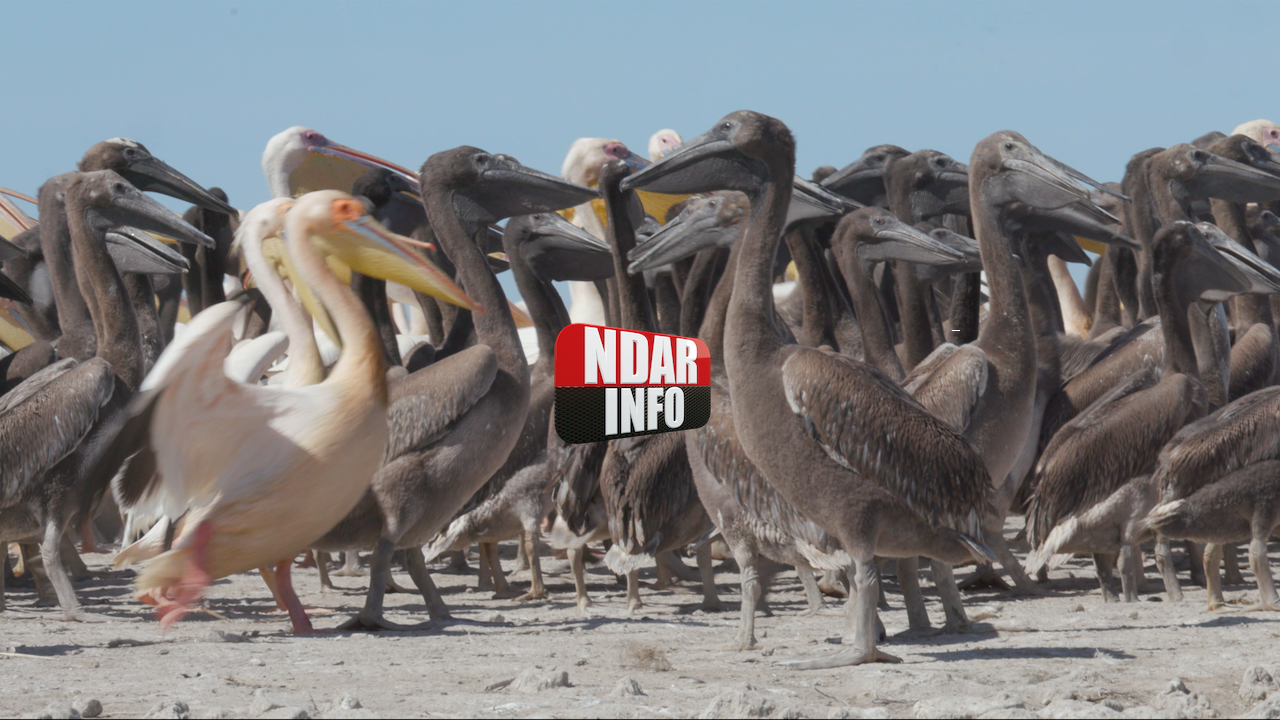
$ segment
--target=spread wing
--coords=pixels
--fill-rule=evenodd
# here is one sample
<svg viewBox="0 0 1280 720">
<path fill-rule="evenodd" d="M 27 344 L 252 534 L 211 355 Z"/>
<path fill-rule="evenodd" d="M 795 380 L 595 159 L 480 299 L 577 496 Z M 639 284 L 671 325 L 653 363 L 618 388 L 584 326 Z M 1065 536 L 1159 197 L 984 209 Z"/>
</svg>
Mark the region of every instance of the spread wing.
<svg viewBox="0 0 1280 720">
<path fill-rule="evenodd" d="M 384 462 L 412 451 L 425 449 L 442 436 L 453 423 L 464 415 L 489 392 L 498 370 L 497 358 L 492 349 L 483 344 L 470 347 L 409 375 L 390 388 L 388 417 L 389 435 Z"/>
<path fill-rule="evenodd" d="M 108 363 L 100 358 L 90 358 L 81 364 L 70 358 L 51 365 L 36 373 L 0 399 L 0 434 L 6 449 L 0 456 L 0 506 L 7 506 L 34 482 L 76 448 L 98 421 L 100 409 L 113 397 L 115 378 Z"/>
<path fill-rule="evenodd" d="M 1114 389 L 1062 428 L 1049 443 L 1036 469 L 1036 487 L 1028 508 L 1028 537 L 1034 548 L 1041 545 L 1055 526 L 1064 519 L 1094 506 L 1155 463 L 1161 449 L 1185 423 L 1196 400 L 1197 385 L 1185 375 L 1169 376 L 1156 384 L 1150 375 L 1137 377 Z M 1198 391 L 1202 401 L 1204 392 L 1201 386 Z"/>
<path fill-rule="evenodd" d="M 783 385 L 792 410 L 803 419 L 811 435 L 833 460 L 867 480 L 887 488 L 933 526 L 947 526 L 979 537 L 980 520 L 989 508 L 990 480 L 984 462 L 958 432 L 925 409 L 880 372 L 867 365 L 833 353 L 796 346 L 782 366 Z"/>
<path fill-rule="evenodd" d="M 1162 503 L 1181 499 L 1241 468 L 1261 461 L 1280 459 L 1280 434 L 1276 430 L 1280 415 L 1280 387 L 1270 387 L 1250 394 L 1185 427 L 1161 450 L 1155 473 L 1155 480 L 1161 492 Z"/>
</svg>

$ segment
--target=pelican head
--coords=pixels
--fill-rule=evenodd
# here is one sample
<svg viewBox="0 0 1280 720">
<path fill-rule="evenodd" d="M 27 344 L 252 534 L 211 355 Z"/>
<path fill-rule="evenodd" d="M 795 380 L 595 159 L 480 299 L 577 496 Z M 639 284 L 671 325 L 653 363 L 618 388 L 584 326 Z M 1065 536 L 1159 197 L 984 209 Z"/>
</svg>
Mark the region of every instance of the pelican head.
<svg viewBox="0 0 1280 720">
<path fill-rule="evenodd" d="M 161 193 L 215 211 L 235 216 L 237 211 L 228 204 L 166 163 L 155 157 L 140 143 L 129 139 L 117 137 L 97 143 L 88 150 L 78 164 L 78 169 L 83 172 L 110 170 L 115 172 L 140 190 Z"/>
<path fill-rule="evenodd" d="M 384 168 L 399 174 L 416 185 L 416 176 L 407 169 L 377 157 L 334 142 L 318 131 L 301 126 L 294 126 L 272 137 L 267 144 L 262 157 L 263 171 L 274 197 L 288 197 L 316 190 L 331 189 L 349 190 L 353 181 L 370 168 Z"/>
<path fill-rule="evenodd" d="M 326 190 L 309 193 L 299 198 L 289 210 L 286 219 L 286 232 L 298 231 L 307 233 L 321 254 L 332 256 L 356 271 L 374 278 L 400 283 L 415 290 L 469 310 L 483 312 L 443 271 L 411 250 L 408 239 L 390 232 L 369 215 L 363 202 L 342 191 Z"/>
<path fill-rule="evenodd" d="M 622 160 L 634 169 L 642 168 L 649 163 L 633 152 L 620 140 L 603 138 L 580 138 L 572 144 L 563 164 L 561 177 L 577 184 L 592 187 L 598 184 L 600 167 L 611 160 Z"/>
<path fill-rule="evenodd" d="M 671 129 L 663 129 L 653 134 L 649 141 L 648 147 L 649 159 L 655 162 L 662 157 L 684 143 L 683 138 L 679 133 Z"/>
<path fill-rule="evenodd" d="M 1244 135 L 1264 146 L 1274 150 L 1280 150 L 1280 125 L 1268 120 L 1260 119 L 1241 124 L 1233 130 L 1232 135 Z"/>
</svg>

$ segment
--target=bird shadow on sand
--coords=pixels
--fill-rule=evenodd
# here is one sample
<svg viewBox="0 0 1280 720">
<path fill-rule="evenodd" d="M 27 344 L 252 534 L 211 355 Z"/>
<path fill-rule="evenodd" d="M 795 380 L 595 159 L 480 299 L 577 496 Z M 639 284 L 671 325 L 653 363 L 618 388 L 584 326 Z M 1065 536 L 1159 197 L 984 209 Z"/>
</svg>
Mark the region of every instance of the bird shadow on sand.
<svg viewBox="0 0 1280 720">
<path fill-rule="evenodd" d="M 1073 648 L 1044 646 L 1044 647 L 996 648 L 976 648 L 953 650 L 941 652 L 927 652 L 919 654 L 940 662 L 951 662 L 969 660 L 1005 660 L 1066 659 L 1093 659 L 1102 657 L 1118 660 L 1135 658 L 1135 656 L 1124 651 L 1110 648 L 1094 647 L 1083 647 Z"/>
</svg>

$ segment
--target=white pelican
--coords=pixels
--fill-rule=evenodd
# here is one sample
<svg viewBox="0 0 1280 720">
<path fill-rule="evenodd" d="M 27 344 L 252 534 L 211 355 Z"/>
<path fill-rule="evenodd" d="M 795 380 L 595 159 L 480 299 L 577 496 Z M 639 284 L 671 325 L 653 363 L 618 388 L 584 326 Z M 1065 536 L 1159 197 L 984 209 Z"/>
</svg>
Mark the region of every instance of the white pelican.
<svg viewBox="0 0 1280 720">
<path fill-rule="evenodd" d="M 245 385 L 226 376 L 223 365 L 240 302 L 219 303 L 193 319 L 186 333 L 166 350 L 145 382 L 131 412 L 145 431 L 159 492 L 169 518 L 188 513 L 173 549 L 153 559 L 138 577 L 138 590 L 159 605 L 157 612 L 165 626 L 181 617 L 215 578 L 274 564 L 279 591 L 297 633 L 312 629 L 290 582 L 291 560 L 340 520 L 359 500 L 380 462 L 387 437 L 387 369 L 377 331 L 352 292 L 329 271 L 317 245 L 374 276 L 377 268 L 411 267 L 413 272 L 380 273 L 470 308 L 467 297 L 367 215 L 361 202 L 338 190 L 306 194 L 292 205 L 285 218 L 286 241 L 297 272 L 329 313 L 343 344 L 343 353 L 326 380 L 315 384 L 288 388 Z M 125 499 L 138 499 L 153 487 L 123 487 Z"/>
</svg>

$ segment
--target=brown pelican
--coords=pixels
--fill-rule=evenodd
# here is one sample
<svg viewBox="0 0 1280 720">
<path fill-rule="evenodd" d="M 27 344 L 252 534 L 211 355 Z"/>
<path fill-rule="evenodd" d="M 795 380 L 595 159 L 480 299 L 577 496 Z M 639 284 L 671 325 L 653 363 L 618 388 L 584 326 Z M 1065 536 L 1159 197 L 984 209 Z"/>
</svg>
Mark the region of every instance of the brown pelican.
<svg viewBox="0 0 1280 720">
<path fill-rule="evenodd" d="M 360 499 L 379 463 L 387 436 L 387 369 L 376 330 L 350 289 L 342 285 L 325 265 L 317 244 L 340 254 L 377 255 L 410 267 L 425 289 L 438 287 L 443 278 L 367 215 L 363 204 L 343 192 L 320 190 L 294 202 L 285 219 L 286 242 L 299 275 L 324 305 L 344 343 L 342 356 L 324 382 L 291 388 L 245 385 L 224 374 L 225 348 L 241 302 L 222 303 L 196 317 L 182 338 L 171 345 L 144 384 L 131 409 L 132 419 L 117 442 L 132 442 L 140 432 L 144 446 L 124 480 L 121 495 L 127 501 L 158 493 L 170 518 L 184 517 L 171 549 L 150 561 L 137 580 L 145 600 L 156 603 L 163 625 L 178 620 L 214 579 L 258 567 L 274 566 L 276 587 L 288 610 L 295 632 L 310 632 L 310 623 L 290 585 L 291 560 L 335 523 Z M 208 418 L 236 417 L 235 422 L 220 422 L 215 433 L 200 425 Z M 154 473 L 135 472 L 133 465 L 140 463 Z M 202 439 L 191 443 L 192 431 Z M 261 431 L 268 422 L 274 432 Z"/>
<path fill-rule="evenodd" d="M 0 510 L 0 538 L 13 541 L 39 536 L 45 569 L 67 620 L 95 619 L 81 610 L 62 561 L 61 541 L 66 528 L 88 513 L 105 491 L 111 475 L 86 471 L 101 454 L 105 438 L 117 428 L 126 402 L 144 377 L 143 352 L 136 316 L 107 247 L 107 232 L 124 225 L 157 232 L 185 241 L 209 243 L 208 239 L 110 170 L 62 176 L 61 191 L 70 243 L 68 258 L 96 329 L 94 357 L 79 361 L 71 357 L 49 366 L 4 396 L 2 417 L 8 444 Z M 146 257 L 154 251 L 142 243 L 132 250 Z M 130 243 L 131 235 L 123 235 L 122 244 Z"/>
<path fill-rule="evenodd" d="M 821 186 L 831 191 L 852 199 L 862 204 L 888 208 L 888 202 L 884 178 L 886 168 L 892 162 L 910 154 L 907 150 L 894 145 L 886 144 L 870 147 L 855 161 L 821 180 Z"/>
<path fill-rule="evenodd" d="M 830 658 L 798 663 L 798 667 L 830 667 L 896 659 L 877 650 L 878 578 L 873 556 L 908 557 L 923 555 L 951 563 L 987 558 L 988 553 L 973 536 L 980 536 L 980 518 L 987 512 L 989 485 L 982 460 L 959 434 L 928 413 L 878 371 L 859 362 L 818 349 L 783 344 L 773 324 L 772 302 L 773 258 L 785 224 L 795 166 L 795 146 L 790 131 L 780 121 L 746 110 L 725 117 L 713 128 L 622 183 L 624 188 L 646 187 L 659 192 L 695 192 L 729 188 L 747 193 L 753 213 L 742 241 L 725 330 L 725 363 L 737 434 L 748 457 L 784 498 L 838 539 L 851 558 L 851 650 Z M 945 477 L 919 471 L 923 467 L 948 467 Z M 924 489 L 940 481 L 947 483 L 942 492 Z M 892 432 L 894 443 L 882 442 Z"/>
<path fill-rule="evenodd" d="M 1248 540 L 1250 565 L 1259 593 L 1259 601 L 1247 610 L 1280 610 L 1266 547 L 1280 522 L 1280 461 L 1266 460 L 1240 469 L 1182 499 L 1154 507 L 1144 525 L 1144 529 L 1172 538 L 1206 543 L 1205 569 L 1210 585 L 1209 610 L 1215 610 L 1223 606 L 1217 568 L 1223 545 Z"/>
<path fill-rule="evenodd" d="M 369 629 L 398 627 L 383 618 L 382 608 L 392 555 L 397 548 L 405 548 L 412 579 L 427 600 L 433 619 L 449 616 L 426 570 L 420 547 L 438 534 L 461 507 L 503 465 L 520 436 L 530 402 L 529 370 L 511 314 L 503 311 L 507 299 L 474 239 L 487 225 L 503 218 L 572 206 L 594 196 L 595 192 L 527 168 L 512 158 L 465 146 L 432 155 L 424 164 L 419 176 L 421 195 L 438 242 L 457 269 L 462 286 L 487 312 L 461 313 L 456 323 L 472 323 L 477 342 L 402 379 L 390 387 L 389 442 L 369 491 L 350 514 L 313 546 L 323 550 L 372 549 L 369 590 L 363 609 L 343 627 Z"/>
<path fill-rule="evenodd" d="M 568 323 L 567 310 L 550 280 L 533 268 L 544 266 L 560 279 L 568 277 L 591 280 L 591 266 L 610 255 L 608 245 L 553 212 L 511 218 L 506 227 L 503 238 L 506 255 L 518 286 L 534 320 L 538 342 L 538 360 L 530 366 L 530 403 L 520 438 L 504 464 L 471 499 L 459 515 L 423 553 L 428 562 L 441 552 L 480 542 L 482 558 L 488 557 L 498 596 L 509 595 L 497 558 L 497 542 L 520 536 L 532 575 L 531 589 L 516 600 L 524 601 L 546 598 L 538 557 L 539 525 L 550 508 L 546 454 L 550 415 L 554 396 L 555 342 L 560 332 Z"/>
<path fill-rule="evenodd" d="M 630 614 L 641 607 L 638 589 L 638 567 L 661 553 L 683 547 L 705 534 L 712 524 L 697 497 L 683 438 L 672 433 L 610 441 L 600 471 L 600 487 L 606 510 L 609 532 L 613 544 L 604 558 L 612 571 L 627 576 L 627 609 Z M 635 246 L 634 220 L 630 216 L 634 193 L 618 189 L 621 182 L 631 171 L 623 161 L 611 161 L 601 167 L 599 183 L 605 200 L 609 221 L 606 237 L 612 247 L 618 293 L 618 326 L 646 332 L 656 332 L 654 313 L 648 301 L 644 278 L 627 273 L 627 256 Z M 697 559 L 703 586 L 703 608 L 718 609 L 709 545 L 704 544 L 698 551 Z"/>
<path fill-rule="evenodd" d="M 1192 222 L 1179 221 L 1158 231 L 1152 242 L 1152 268 L 1165 345 L 1164 366 L 1136 376 L 1109 392 L 1061 429 L 1046 448 L 1037 467 L 1037 484 L 1028 509 L 1028 538 L 1037 553 L 1031 564 L 1035 570 L 1054 554 L 1071 550 L 1073 534 L 1090 524 L 1089 511 L 1135 477 L 1151 469 L 1164 446 L 1184 425 L 1203 416 L 1210 400 L 1200 376 L 1186 310 L 1201 297 L 1219 298 L 1251 289 L 1248 271 L 1241 268 L 1249 259 L 1223 255 Z M 1119 547 L 1092 548 L 1105 599 L 1110 597 L 1108 583 Z M 1056 538 L 1052 535 L 1060 525 L 1063 529 Z M 1131 577 L 1131 567 L 1123 572 Z"/>
</svg>

